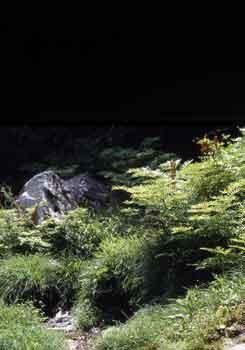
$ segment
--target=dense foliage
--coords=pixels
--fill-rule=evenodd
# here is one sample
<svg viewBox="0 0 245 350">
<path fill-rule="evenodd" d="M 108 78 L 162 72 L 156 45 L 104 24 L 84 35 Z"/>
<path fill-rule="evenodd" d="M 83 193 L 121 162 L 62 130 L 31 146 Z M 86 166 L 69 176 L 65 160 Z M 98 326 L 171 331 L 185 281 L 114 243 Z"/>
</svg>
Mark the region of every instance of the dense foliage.
<svg viewBox="0 0 245 350">
<path fill-rule="evenodd" d="M 98 153 L 97 173 L 107 178 L 113 185 L 114 190 L 125 190 L 132 195 L 119 206 L 111 205 L 97 215 L 86 208 L 79 208 L 69 213 L 60 221 L 48 220 L 36 227 L 32 221 L 32 210 L 20 214 L 11 201 L 10 190 L 4 192 L 6 200 L 0 211 L 0 298 L 4 304 L 3 308 L 18 308 L 19 303 L 32 301 L 36 307 L 51 315 L 60 306 L 72 309 L 78 329 L 87 330 L 96 325 L 107 328 L 92 346 L 97 350 L 110 350 L 129 349 L 142 350 L 181 349 L 185 350 L 222 349 L 223 337 L 232 336 L 234 329 L 245 322 L 243 301 L 245 296 L 243 285 L 245 280 L 244 263 L 245 241 L 244 229 L 245 213 L 245 130 L 241 129 L 241 137 L 232 140 L 227 137 L 210 139 L 206 136 L 199 141 L 201 152 L 200 160 L 184 162 L 172 154 L 162 154 L 157 138 L 145 139 L 137 149 L 106 147 Z M 50 349 L 56 349 L 55 344 Z"/>
</svg>

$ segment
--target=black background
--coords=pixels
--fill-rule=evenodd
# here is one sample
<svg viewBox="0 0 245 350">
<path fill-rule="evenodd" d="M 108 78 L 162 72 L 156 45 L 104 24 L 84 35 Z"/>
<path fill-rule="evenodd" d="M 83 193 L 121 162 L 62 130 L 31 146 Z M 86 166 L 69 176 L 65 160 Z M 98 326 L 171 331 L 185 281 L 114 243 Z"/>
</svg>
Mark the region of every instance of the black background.
<svg viewBox="0 0 245 350">
<path fill-rule="evenodd" d="M 80 18 L 55 16 L 49 19 L 45 17 L 40 20 L 34 17 L 30 20 L 0 22 L 0 32 L 2 60 L 2 107 L 8 99 L 6 111 L 2 110 L 2 124 L 14 121 L 33 123 L 102 123 L 109 122 L 140 123 L 144 121 L 150 123 L 211 123 L 215 122 L 224 123 L 243 122 L 245 110 L 244 89 L 244 61 L 243 46 L 239 40 L 238 24 L 234 28 L 236 35 L 232 35 L 231 28 L 221 25 L 215 30 L 207 21 L 198 25 L 199 18 L 188 26 L 188 19 L 178 22 L 176 18 L 172 23 L 165 20 L 150 22 L 144 18 L 139 23 L 136 18 L 124 19 L 123 24 L 116 19 L 108 24 L 106 18 L 87 20 L 84 12 Z"/>
<path fill-rule="evenodd" d="M 5 20 L 0 23 L 0 32 L 2 59 L 2 78 L 0 148 L 2 168 L 8 168 L 7 172 L 13 172 L 15 168 L 28 154 L 30 159 L 36 159 L 48 150 L 43 141 L 33 143 L 31 135 L 19 144 L 10 127 L 18 127 L 17 135 L 23 133 L 23 126 L 40 134 L 40 140 L 46 140 L 53 132 L 54 128 L 57 135 L 62 135 L 62 127 L 69 128 L 71 135 L 77 136 L 93 136 L 95 128 L 103 134 L 105 128 L 121 126 L 128 127 L 128 132 L 114 131 L 114 143 L 132 145 L 145 136 L 160 136 L 164 150 L 177 151 L 185 157 L 192 157 L 195 151 L 192 142 L 193 138 L 206 132 L 221 128 L 234 133 L 237 125 L 242 126 L 245 121 L 245 112 L 244 85 L 245 79 L 243 46 L 236 35 L 231 37 L 230 29 L 223 27 L 208 34 L 207 25 L 198 27 L 197 24 L 188 28 L 187 23 L 176 25 L 176 20 L 170 24 L 163 20 L 152 25 L 146 18 L 139 24 L 134 19 L 129 23 L 125 18 L 123 27 L 116 19 L 113 24 L 108 25 L 106 19 L 99 21 L 85 21 L 85 14 L 80 18 L 66 17 L 36 20 L 18 22 Z"/>
</svg>

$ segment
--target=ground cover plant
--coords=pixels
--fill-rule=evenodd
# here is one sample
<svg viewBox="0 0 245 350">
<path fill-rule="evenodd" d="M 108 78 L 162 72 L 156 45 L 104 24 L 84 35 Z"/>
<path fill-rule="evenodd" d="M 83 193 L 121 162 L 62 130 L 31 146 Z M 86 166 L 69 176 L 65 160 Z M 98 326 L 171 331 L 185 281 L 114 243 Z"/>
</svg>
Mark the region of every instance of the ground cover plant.
<svg viewBox="0 0 245 350">
<path fill-rule="evenodd" d="M 47 331 L 43 326 L 43 318 L 39 313 L 39 311 L 29 304 L 24 305 L 5 306 L 0 303 L 0 349 L 3 350 L 62 350 L 68 350 L 65 344 L 63 336 L 53 331 Z"/>
</svg>

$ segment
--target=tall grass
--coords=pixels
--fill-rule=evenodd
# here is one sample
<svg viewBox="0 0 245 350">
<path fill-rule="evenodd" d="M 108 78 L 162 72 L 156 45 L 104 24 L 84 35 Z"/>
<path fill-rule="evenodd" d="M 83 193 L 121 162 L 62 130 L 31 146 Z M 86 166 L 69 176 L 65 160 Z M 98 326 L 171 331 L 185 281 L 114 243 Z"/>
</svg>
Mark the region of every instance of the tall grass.
<svg viewBox="0 0 245 350">
<path fill-rule="evenodd" d="M 51 257 L 47 256 L 32 255 L 26 256 L 18 255 L 1 261 L 0 270 L 0 297 L 5 303 L 10 304 L 28 301 L 32 301 L 34 305 L 42 308 L 48 314 L 54 311 L 58 304 L 63 305 L 71 305 L 77 289 L 77 282 L 80 271 L 80 261 L 66 261 L 59 262 Z"/>
<path fill-rule="evenodd" d="M 95 258 L 88 262 L 81 271 L 80 278 L 80 290 L 78 300 L 74 307 L 74 311 L 79 327 L 86 329 L 90 327 L 103 318 L 110 322 L 115 318 L 124 318 L 126 313 L 132 313 L 132 309 L 140 296 L 139 290 L 141 282 L 141 278 L 137 275 L 137 271 L 139 262 L 143 257 L 142 242 L 136 237 L 130 237 L 126 238 L 120 237 L 112 237 L 103 241 L 100 246 L 100 250 L 95 254 Z"/>
</svg>

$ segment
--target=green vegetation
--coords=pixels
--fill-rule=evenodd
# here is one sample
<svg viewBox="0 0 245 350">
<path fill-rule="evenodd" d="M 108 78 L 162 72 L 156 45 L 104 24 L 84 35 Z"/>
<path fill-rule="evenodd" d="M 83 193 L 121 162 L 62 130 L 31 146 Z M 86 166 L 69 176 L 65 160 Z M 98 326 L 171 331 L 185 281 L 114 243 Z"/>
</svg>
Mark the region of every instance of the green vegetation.
<svg viewBox="0 0 245 350">
<path fill-rule="evenodd" d="M 236 333 L 236 326 L 244 323 L 245 309 L 244 301 L 245 293 L 245 275 L 244 271 L 237 271 L 218 277 L 210 284 L 208 288 L 192 288 L 188 290 L 185 297 L 169 300 L 169 304 L 161 305 L 148 306 L 136 313 L 132 319 L 122 326 L 112 327 L 104 331 L 102 336 L 95 344 L 95 348 L 101 350 L 122 349 L 126 350 L 133 349 L 186 349 L 190 350 L 205 349 L 222 349 L 222 338 L 225 336 L 234 336 Z"/>
<path fill-rule="evenodd" d="M 142 244 L 138 238 L 131 237 L 127 238 L 120 238 L 112 237 L 103 241 L 100 247 L 100 251 L 97 252 L 94 258 L 87 265 L 85 269 L 81 271 L 80 278 L 80 288 L 78 301 L 74 309 L 74 313 L 78 323 L 81 328 L 86 329 L 90 326 L 95 325 L 101 318 L 105 318 L 110 323 L 112 316 L 120 319 L 125 317 L 125 313 L 130 312 L 140 294 L 141 279 L 137 272 L 138 265 L 144 257 L 141 248 Z M 90 317 L 86 317 L 84 309 L 89 312 Z"/>
<path fill-rule="evenodd" d="M 39 312 L 30 305 L 17 305 L 8 307 L 0 304 L 0 350 L 69 350 L 65 347 L 63 336 L 52 331 L 48 331 L 42 326 L 43 317 L 40 316 Z"/>
<path fill-rule="evenodd" d="M 24 302 L 22 301 L 31 300 L 35 301 L 38 299 L 47 298 L 52 296 L 56 287 L 57 262 L 48 258 L 48 257 L 35 256 L 28 255 L 30 256 L 16 256 L 3 260 L 0 267 L 0 293 L 4 302 L 9 303 Z"/>
<path fill-rule="evenodd" d="M 0 342 L 2 326 L 1 315 L 3 309 L 14 313 L 19 307 L 27 316 L 26 332 L 33 332 L 29 329 L 32 322 L 37 328 L 37 336 L 42 337 L 39 315 L 31 317 L 30 306 L 19 303 L 31 302 L 48 316 L 60 307 L 71 308 L 78 329 L 85 331 L 96 325 L 105 328 L 100 337 L 91 343 L 91 349 L 100 350 L 171 350 L 175 349 L 190 350 L 221 350 L 224 338 L 234 336 L 245 322 L 245 268 L 244 263 L 245 241 L 244 227 L 245 217 L 245 130 L 241 129 L 241 137 L 234 140 L 225 137 L 221 140 L 204 138 L 199 141 L 202 153 L 199 160 L 183 162 L 172 154 L 162 154 L 156 138 L 145 140 L 137 150 L 132 148 L 105 148 L 98 153 L 97 171 L 113 183 L 113 190 L 125 190 L 132 195 L 118 207 L 112 204 L 97 215 L 86 208 L 79 208 L 69 213 L 59 222 L 50 219 L 35 227 L 31 219 L 32 209 L 22 215 L 9 201 L 0 211 L 0 298 L 3 304 L 0 315 Z M 50 333 L 53 339 L 45 349 L 56 349 L 57 339 Z M 37 310 L 31 307 L 32 312 L 37 315 Z"/>
<path fill-rule="evenodd" d="M 2 260 L 0 267 L 0 291 L 1 299 L 7 304 L 19 303 L 21 302 L 32 301 L 34 305 L 40 307 L 47 313 L 51 313 L 58 306 L 71 305 L 73 299 L 78 288 L 78 284 L 77 280 L 80 273 L 81 265 L 81 261 L 63 260 L 59 262 L 48 256 L 30 255 L 26 256 L 22 255 L 18 255 Z"/>
</svg>

